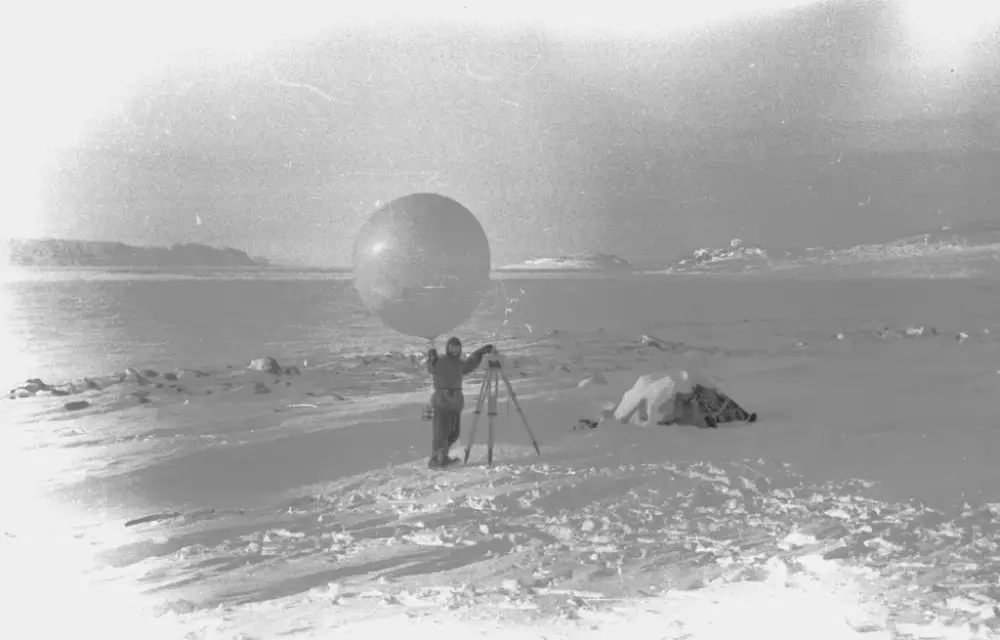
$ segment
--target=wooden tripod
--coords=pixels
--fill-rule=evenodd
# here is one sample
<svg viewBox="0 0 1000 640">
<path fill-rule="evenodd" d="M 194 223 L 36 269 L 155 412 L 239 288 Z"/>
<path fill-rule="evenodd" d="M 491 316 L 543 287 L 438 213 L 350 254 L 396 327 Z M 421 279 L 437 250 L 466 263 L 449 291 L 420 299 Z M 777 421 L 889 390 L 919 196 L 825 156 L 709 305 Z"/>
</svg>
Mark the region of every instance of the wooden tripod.
<svg viewBox="0 0 1000 640">
<path fill-rule="evenodd" d="M 487 403 L 488 423 L 488 438 L 487 459 L 488 465 L 492 465 L 495 437 L 494 432 L 495 418 L 497 414 L 499 387 L 500 379 L 504 382 L 509 397 L 521 418 L 523 424 L 537 454 L 541 455 L 539 446 L 532 431 L 529 426 L 521 406 L 510 382 L 502 367 L 501 357 L 494 351 L 488 357 L 486 372 L 477 400 L 472 425 L 468 434 L 464 456 L 464 463 L 468 463 L 473 442 L 475 438 L 479 418 L 482 413 L 483 405 Z"/>
</svg>

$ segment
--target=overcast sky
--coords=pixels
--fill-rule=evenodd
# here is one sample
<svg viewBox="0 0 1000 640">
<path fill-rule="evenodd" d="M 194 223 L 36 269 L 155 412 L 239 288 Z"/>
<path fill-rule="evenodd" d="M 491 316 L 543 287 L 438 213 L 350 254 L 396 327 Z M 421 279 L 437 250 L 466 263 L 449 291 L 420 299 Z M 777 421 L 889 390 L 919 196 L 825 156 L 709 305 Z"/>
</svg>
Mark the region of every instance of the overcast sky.
<svg viewBox="0 0 1000 640">
<path fill-rule="evenodd" d="M 347 16 L 337 3 L 286 3 L 279 13 L 236 2 L 174 2 L 155 9 L 136 3 L 28 4 L 0 29 L 8 98 L 4 107 L 5 235 L 119 240 L 139 244 L 194 242 L 232 246 L 282 262 L 346 266 L 355 232 L 378 205 L 414 191 L 435 191 L 458 199 L 480 217 L 500 264 L 544 255 L 610 252 L 629 258 L 670 258 L 699 246 L 722 243 L 735 236 L 770 246 L 808 246 L 880 241 L 941 224 L 998 216 L 998 162 L 987 155 L 998 150 L 1000 6 L 971 0 L 821 3 L 804 0 L 666 2 L 652 15 L 649 2 L 572 3 L 508 2 L 474 13 L 455 2 L 367 3 Z"/>
</svg>

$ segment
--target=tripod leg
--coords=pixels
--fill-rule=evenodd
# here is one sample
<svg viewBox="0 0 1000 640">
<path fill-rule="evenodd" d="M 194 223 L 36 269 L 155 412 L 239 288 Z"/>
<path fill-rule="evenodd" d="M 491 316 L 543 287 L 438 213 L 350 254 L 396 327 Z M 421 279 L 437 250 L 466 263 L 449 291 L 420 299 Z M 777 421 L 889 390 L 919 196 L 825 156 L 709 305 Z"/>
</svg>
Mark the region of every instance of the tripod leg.
<svg viewBox="0 0 1000 640">
<path fill-rule="evenodd" d="M 499 379 L 497 374 L 500 369 L 493 367 L 489 367 L 489 379 L 492 384 L 489 391 L 488 402 L 488 444 L 487 457 L 488 465 L 492 465 L 495 436 L 495 420 L 497 413 L 497 403 Z"/>
<path fill-rule="evenodd" d="M 463 463 L 467 464 L 470 456 L 472 445 L 474 441 L 479 419 L 482 412 L 484 400 L 488 391 L 489 385 L 489 376 L 487 372 L 478 395 L 471 426 L 467 436 L 467 440 L 464 455 L 464 459 Z"/>
<path fill-rule="evenodd" d="M 539 446 L 535 437 L 526 419 L 525 415 L 512 386 L 506 374 L 501 369 L 498 374 L 503 378 L 508 394 L 518 413 L 530 438 L 537 455 L 541 455 Z"/>
</svg>

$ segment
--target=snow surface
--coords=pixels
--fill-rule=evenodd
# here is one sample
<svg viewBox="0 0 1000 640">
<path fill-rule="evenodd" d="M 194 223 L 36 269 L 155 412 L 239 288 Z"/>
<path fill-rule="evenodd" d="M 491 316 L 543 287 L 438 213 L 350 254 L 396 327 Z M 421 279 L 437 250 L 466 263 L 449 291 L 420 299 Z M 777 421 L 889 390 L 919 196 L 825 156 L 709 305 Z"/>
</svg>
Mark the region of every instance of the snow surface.
<svg viewBox="0 0 1000 640">
<path fill-rule="evenodd" d="M 405 634 L 409 637 L 570 638 L 627 634 L 636 638 L 785 638 L 996 637 L 1000 591 L 1000 522 L 997 411 L 990 401 L 1000 390 L 999 327 L 957 322 L 970 311 L 951 309 L 952 325 L 883 327 L 845 307 L 840 332 L 790 333 L 777 321 L 657 329 L 672 342 L 621 332 L 552 331 L 508 354 L 505 366 L 543 455 L 536 457 L 516 409 L 502 392 L 494 467 L 484 466 L 487 419 L 481 418 L 469 463 L 443 473 L 426 469 L 428 427 L 417 419 L 428 392 L 418 356 L 391 354 L 301 368 L 296 376 L 220 368 L 157 387 L 134 373 L 62 396 L 42 393 L 2 402 L 7 422 L 0 436 L 4 509 L 0 523 L 6 617 L 10 637 L 195 638 L 337 638 Z M 580 418 L 594 418 L 643 376 L 680 368 L 704 371 L 760 421 L 711 429 L 608 424 L 582 432 L 571 429 Z M 63 403 L 83 398 L 90 406 L 68 414 Z M 479 379 L 470 377 L 465 393 L 475 399 Z M 471 433 L 471 399 L 463 433 Z"/>
</svg>

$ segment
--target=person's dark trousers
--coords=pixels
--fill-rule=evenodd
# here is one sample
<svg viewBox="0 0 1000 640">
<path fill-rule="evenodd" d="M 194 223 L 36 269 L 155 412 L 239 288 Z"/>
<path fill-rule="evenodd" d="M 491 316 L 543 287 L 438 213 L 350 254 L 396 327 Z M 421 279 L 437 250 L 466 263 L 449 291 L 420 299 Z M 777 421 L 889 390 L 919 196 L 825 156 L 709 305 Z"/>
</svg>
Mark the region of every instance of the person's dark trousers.
<svg viewBox="0 0 1000 640">
<path fill-rule="evenodd" d="M 435 466 L 442 466 L 448 464 L 450 448 L 458 441 L 460 434 L 461 412 L 435 406 L 432 424 L 433 433 L 432 444 L 431 464 Z"/>
</svg>

